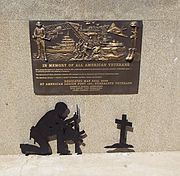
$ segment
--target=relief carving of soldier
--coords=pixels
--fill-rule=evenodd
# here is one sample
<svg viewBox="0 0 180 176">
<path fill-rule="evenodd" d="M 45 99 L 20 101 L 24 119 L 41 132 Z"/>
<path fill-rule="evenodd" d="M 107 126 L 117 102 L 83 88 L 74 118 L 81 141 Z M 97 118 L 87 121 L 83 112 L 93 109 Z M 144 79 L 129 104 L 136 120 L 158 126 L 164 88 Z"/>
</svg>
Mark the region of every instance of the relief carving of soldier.
<svg viewBox="0 0 180 176">
<path fill-rule="evenodd" d="M 41 58 L 45 60 L 46 62 L 47 60 L 45 50 L 45 29 L 41 23 L 41 22 L 38 21 L 36 24 L 36 28 L 34 29 L 34 33 L 33 37 L 36 41 L 37 45 L 37 59 Z"/>
</svg>

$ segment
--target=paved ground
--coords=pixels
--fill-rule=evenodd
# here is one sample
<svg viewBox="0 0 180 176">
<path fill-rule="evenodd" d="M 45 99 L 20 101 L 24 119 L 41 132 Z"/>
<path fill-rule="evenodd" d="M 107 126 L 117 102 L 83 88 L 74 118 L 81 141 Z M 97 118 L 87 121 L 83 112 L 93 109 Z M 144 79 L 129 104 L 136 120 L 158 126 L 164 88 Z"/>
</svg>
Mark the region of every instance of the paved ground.
<svg viewBox="0 0 180 176">
<path fill-rule="evenodd" d="M 0 176 L 102 176 L 132 176 L 130 175 L 137 176 L 180 176 L 180 152 L 157 152 L 155 153 L 124 153 L 88 154 L 84 154 L 80 156 L 75 155 L 67 156 L 52 155 L 50 156 L 28 156 L 28 157 L 21 155 L 0 155 Z"/>
</svg>

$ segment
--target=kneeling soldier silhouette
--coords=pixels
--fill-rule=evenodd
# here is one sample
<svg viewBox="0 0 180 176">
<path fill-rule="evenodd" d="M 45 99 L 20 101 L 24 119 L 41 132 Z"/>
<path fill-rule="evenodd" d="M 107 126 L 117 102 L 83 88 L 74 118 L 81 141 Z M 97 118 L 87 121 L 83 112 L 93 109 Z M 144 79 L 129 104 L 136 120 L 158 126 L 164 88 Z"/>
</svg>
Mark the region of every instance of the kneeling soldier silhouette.
<svg viewBox="0 0 180 176">
<path fill-rule="evenodd" d="M 59 153 L 62 155 L 69 155 L 71 154 L 69 150 L 68 151 L 68 146 L 67 141 L 73 141 L 75 144 L 75 149 L 77 154 L 82 154 L 81 150 L 80 145 L 84 145 L 83 140 L 87 135 L 86 135 L 84 130 L 80 132 L 78 128 L 78 130 L 74 127 L 77 122 L 78 118 L 78 113 L 75 113 L 73 117 L 69 119 L 67 119 L 68 115 L 69 115 L 70 111 L 65 103 L 61 102 L 60 102 L 55 105 L 55 109 L 48 112 L 40 119 L 36 125 L 31 128 L 30 133 L 30 139 L 33 138 L 35 143 L 37 142 L 39 145 L 39 147 L 33 145 L 25 144 L 20 144 L 21 151 L 26 155 L 34 154 L 41 155 L 48 155 L 52 154 L 52 151 L 48 141 L 57 140 L 57 153 Z"/>
</svg>

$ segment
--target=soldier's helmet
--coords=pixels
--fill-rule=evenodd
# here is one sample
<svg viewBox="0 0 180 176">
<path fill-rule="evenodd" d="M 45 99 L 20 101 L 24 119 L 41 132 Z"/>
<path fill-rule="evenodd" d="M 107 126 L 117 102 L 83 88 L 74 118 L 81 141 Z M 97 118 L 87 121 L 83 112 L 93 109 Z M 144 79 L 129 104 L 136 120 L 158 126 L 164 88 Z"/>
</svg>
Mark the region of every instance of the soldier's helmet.
<svg viewBox="0 0 180 176">
<path fill-rule="evenodd" d="M 67 105 L 63 102 L 58 102 L 55 106 L 55 111 L 57 111 L 59 115 L 62 115 L 66 110 L 67 109 L 68 109 Z"/>
<path fill-rule="evenodd" d="M 42 26 L 41 22 L 38 21 L 36 24 L 37 27 L 41 27 Z"/>
<path fill-rule="evenodd" d="M 131 27 L 135 27 L 139 25 L 138 24 L 137 21 L 132 21 L 130 24 Z"/>
</svg>

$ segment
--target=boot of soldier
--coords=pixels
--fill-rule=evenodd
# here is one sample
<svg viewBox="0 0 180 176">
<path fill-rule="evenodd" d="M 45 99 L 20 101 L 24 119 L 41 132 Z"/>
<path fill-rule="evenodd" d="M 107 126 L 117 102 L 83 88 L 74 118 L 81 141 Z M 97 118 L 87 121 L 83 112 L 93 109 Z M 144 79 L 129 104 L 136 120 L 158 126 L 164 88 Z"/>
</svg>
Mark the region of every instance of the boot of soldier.
<svg viewBox="0 0 180 176">
<path fill-rule="evenodd" d="M 39 46 L 37 52 L 37 57 L 35 58 L 40 59 L 41 56 L 41 52 Z"/>
<path fill-rule="evenodd" d="M 42 58 L 44 58 L 44 61 L 47 62 L 48 62 L 48 60 L 46 56 L 46 53 L 44 53 Z"/>
<path fill-rule="evenodd" d="M 60 151 L 56 152 L 59 153 L 61 155 L 72 155 L 71 151 L 69 150 L 63 150 L 65 151 Z"/>
<path fill-rule="evenodd" d="M 40 59 L 40 56 L 41 58 L 39 51 L 36 58 L 39 59 Z"/>
<path fill-rule="evenodd" d="M 69 151 L 61 152 L 60 151 L 60 155 L 72 155 L 72 153 L 68 150 Z"/>
<path fill-rule="evenodd" d="M 71 155 L 73 154 L 69 151 L 71 150 L 68 150 L 68 147 L 65 149 L 60 148 L 62 149 L 58 149 L 57 153 L 59 153 L 61 155 Z"/>
<path fill-rule="evenodd" d="M 68 145 L 66 144 L 67 143 L 62 140 L 58 140 L 60 139 L 58 137 L 57 144 L 57 153 L 59 153 L 61 155 L 72 155 L 68 148 Z"/>
</svg>

